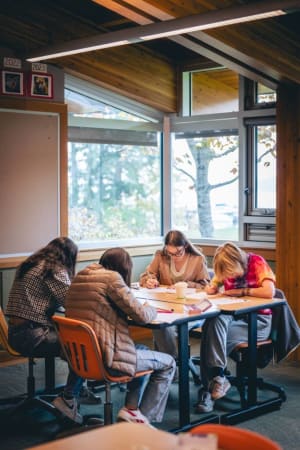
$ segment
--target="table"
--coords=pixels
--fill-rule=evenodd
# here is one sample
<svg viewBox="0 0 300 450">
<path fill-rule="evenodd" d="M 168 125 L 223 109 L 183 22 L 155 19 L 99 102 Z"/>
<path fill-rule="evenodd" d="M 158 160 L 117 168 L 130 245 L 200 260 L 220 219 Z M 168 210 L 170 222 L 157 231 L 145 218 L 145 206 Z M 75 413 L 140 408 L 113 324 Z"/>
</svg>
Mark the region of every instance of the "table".
<svg viewBox="0 0 300 450">
<path fill-rule="evenodd" d="M 156 321 L 149 324 L 141 324 L 133 322 L 134 326 L 140 326 L 150 328 L 161 328 L 169 326 L 177 326 L 178 334 L 178 362 L 179 376 L 178 380 L 179 396 L 179 427 L 170 431 L 175 432 L 184 431 L 201 423 L 212 422 L 219 423 L 219 417 L 215 414 L 201 418 L 195 422 L 190 422 L 190 403 L 189 380 L 189 335 L 188 322 L 217 316 L 220 312 L 218 308 L 212 308 L 200 314 L 189 314 L 184 311 L 184 305 L 197 303 L 196 298 L 177 299 L 174 290 L 139 289 L 135 293 L 136 298 L 142 301 L 146 301 L 157 308 L 174 309 L 173 313 L 159 313 Z M 193 293 L 195 293 L 195 289 L 192 289 Z"/>
<path fill-rule="evenodd" d="M 179 376 L 179 428 L 170 431 L 174 432 L 185 431 L 199 424 L 209 422 L 233 424 L 270 410 L 278 409 L 280 398 L 260 403 L 257 402 L 257 379 L 256 356 L 257 328 L 257 311 L 266 308 L 272 308 L 284 304 L 286 300 L 277 298 L 267 299 L 252 297 L 228 297 L 221 294 L 213 295 L 208 295 L 209 300 L 213 303 L 214 307 L 201 314 L 190 315 L 184 312 L 184 305 L 197 303 L 195 290 L 188 290 L 187 299 L 177 299 L 174 290 L 165 288 L 159 289 L 143 289 L 136 290 L 135 295 L 141 301 L 146 301 L 158 308 L 174 309 L 174 313 L 158 314 L 158 319 L 150 324 L 143 324 L 133 323 L 136 325 L 151 328 L 159 328 L 176 325 L 178 330 L 178 354 Z M 251 369 L 249 375 L 247 407 L 219 416 L 215 414 L 201 418 L 195 422 L 190 421 L 189 367 L 189 339 L 188 322 L 200 319 L 215 317 L 221 313 L 226 314 L 238 315 L 247 314 L 249 326 L 248 331 L 249 356 Z"/>
</svg>

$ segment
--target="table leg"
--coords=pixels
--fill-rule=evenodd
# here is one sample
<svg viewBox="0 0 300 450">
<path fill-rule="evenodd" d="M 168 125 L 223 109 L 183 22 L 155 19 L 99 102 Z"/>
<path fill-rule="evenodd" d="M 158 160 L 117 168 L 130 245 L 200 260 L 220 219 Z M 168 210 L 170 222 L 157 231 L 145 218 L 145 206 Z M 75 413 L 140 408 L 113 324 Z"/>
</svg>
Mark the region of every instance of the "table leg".
<svg viewBox="0 0 300 450">
<path fill-rule="evenodd" d="M 189 357 L 188 350 L 189 339 L 188 328 L 188 323 L 183 323 L 177 326 L 178 330 L 178 356 L 179 378 L 179 419 L 180 427 L 184 427 L 190 423 L 190 403 L 189 380 L 189 366 L 188 361 Z"/>
<path fill-rule="evenodd" d="M 257 400 L 257 355 L 257 311 L 253 311 L 248 314 L 248 353 L 249 363 L 248 386 L 248 391 L 247 402 L 248 406 L 252 406 L 256 404 Z"/>
</svg>

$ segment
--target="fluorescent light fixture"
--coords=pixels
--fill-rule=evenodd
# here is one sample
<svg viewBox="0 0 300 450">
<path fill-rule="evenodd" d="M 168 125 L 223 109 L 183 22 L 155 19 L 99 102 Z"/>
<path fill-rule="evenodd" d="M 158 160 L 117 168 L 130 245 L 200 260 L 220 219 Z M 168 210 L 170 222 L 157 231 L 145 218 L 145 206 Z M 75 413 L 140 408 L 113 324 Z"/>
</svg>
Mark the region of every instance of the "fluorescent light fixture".
<svg viewBox="0 0 300 450">
<path fill-rule="evenodd" d="M 39 56 L 30 58 L 27 58 L 27 61 L 31 62 L 35 62 L 42 61 L 47 59 L 73 55 L 77 54 L 84 53 L 107 48 L 119 46 L 126 45 L 130 43 L 128 40 L 118 40 L 120 41 L 110 42 L 104 43 L 100 45 L 92 45 L 88 47 L 88 46 L 71 50 L 63 50 L 52 53 L 48 55 Z"/>
<path fill-rule="evenodd" d="M 268 13 L 258 14 L 238 18 L 234 19 L 223 20 L 223 21 L 209 23 L 201 25 L 197 25 L 190 27 L 179 29 L 172 31 L 168 31 L 158 34 L 154 34 L 142 37 L 140 38 L 143 40 L 151 40 L 181 34 L 191 33 L 193 32 L 216 28 L 230 25 L 258 20 L 264 19 L 277 16 L 283 15 L 286 13 L 282 10 L 273 11 Z"/>
<path fill-rule="evenodd" d="M 135 27 L 108 33 L 104 33 L 94 36 L 71 41 L 55 46 L 41 49 L 33 54 L 27 57 L 27 61 L 34 62 L 93 51 L 156 39 L 204 30 L 212 29 L 218 27 L 264 19 L 285 14 L 290 10 L 294 10 L 300 8 L 300 0 L 264 0 L 243 5 L 233 6 L 200 14 Z"/>
</svg>

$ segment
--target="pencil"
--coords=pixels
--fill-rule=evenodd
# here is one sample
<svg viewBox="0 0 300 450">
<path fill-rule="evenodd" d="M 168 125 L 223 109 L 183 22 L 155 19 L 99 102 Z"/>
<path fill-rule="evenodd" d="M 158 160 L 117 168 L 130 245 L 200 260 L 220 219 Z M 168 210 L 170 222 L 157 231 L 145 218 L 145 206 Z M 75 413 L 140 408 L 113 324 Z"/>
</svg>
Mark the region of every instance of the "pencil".
<svg viewBox="0 0 300 450">
<path fill-rule="evenodd" d="M 174 309 L 168 309 L 160 308 L 156 308 L 157 312 L 160 313 L 173 313 L 174 311 Z"/>
</svg>

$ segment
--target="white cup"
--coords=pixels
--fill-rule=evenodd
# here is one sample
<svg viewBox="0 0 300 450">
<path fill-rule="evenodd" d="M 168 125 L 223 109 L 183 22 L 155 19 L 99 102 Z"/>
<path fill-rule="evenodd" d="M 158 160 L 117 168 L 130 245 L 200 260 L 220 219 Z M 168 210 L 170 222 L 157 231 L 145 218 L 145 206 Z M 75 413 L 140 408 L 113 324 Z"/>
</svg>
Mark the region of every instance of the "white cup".
<svg viewBox="0 0 300 450">
<path fill-rule="evenodd" d="M 185 282 L 178 282 L 175 284 L 176 296 L 176 297 L 181 299 L 186 297 L 185 296 L 185 295 L 188 284 Z"/>
</svg>

